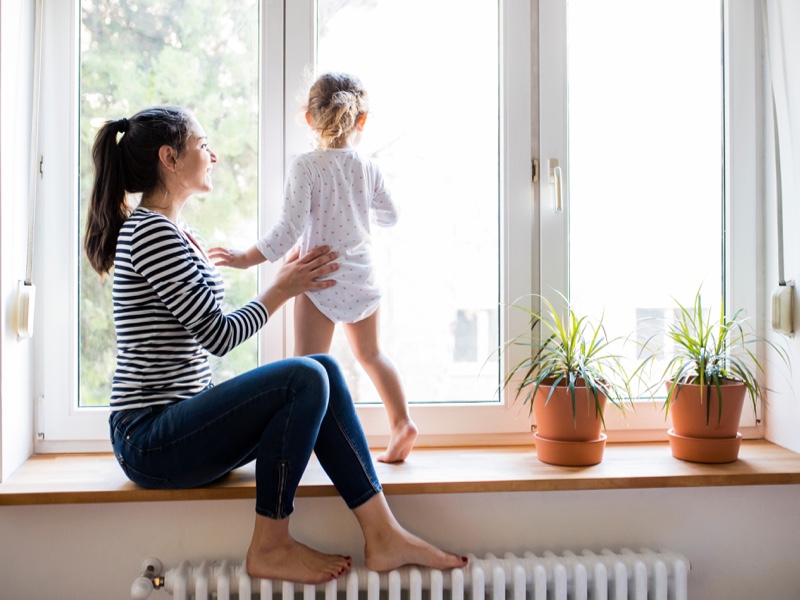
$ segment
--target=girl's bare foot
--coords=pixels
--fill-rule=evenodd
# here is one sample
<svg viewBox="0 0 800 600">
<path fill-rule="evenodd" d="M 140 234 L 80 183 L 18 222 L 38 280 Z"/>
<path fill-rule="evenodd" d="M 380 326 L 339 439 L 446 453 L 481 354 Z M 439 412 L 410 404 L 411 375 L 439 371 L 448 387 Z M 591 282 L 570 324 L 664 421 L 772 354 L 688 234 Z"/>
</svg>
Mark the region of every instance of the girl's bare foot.
<svg viewBox="0 0 800 600">
<path fill-rule="evenodd" d="M 398 427 L 393 429 L 389 444 L 385 452 L 377 456 L 376 460 L 385 463 L 392 463 L 404 461 L 410 453 L 416 440 L 418 433 L 415 423 L 409 418 Z"/>
<path fill-rule="evenodd" d="M 253 537 L 246 558 L 246 567 L 248 574 L 252 577 L 281 580 L 307 584 L 321 584 L 337 578 L 346 572 L 351 567 L 351 558 L 344 556 L 322 553 L 294 540 L 289 534 L 288 528 L 289 518 L 274 520 L 257 514 Z"/>
</svg>

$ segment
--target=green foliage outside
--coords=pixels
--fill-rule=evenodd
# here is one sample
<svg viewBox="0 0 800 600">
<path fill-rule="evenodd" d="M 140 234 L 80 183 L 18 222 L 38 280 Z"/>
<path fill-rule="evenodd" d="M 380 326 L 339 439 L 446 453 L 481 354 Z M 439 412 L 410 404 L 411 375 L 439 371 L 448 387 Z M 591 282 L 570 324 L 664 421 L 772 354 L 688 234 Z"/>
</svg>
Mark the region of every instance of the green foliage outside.
<svg viewBox="0 0 800 600">
<path fill-rule="evenodd" d="M 80 232 L 84 232 L 86 211 L 93 175 L 91 149 L 98 126 L 107 120 L 129 117 L 147 106 L 162 104 L 182 105 L 193 110 L 209 136 L 209 144 L 220 159 L 214 170 L 214 191 L 206 197 L 196 197 L 187 204 L 183 215 L 209 248 L 223 234 L 243 246 L 251 244 L 257 237 L 258 151 L 258 102 L 259 13 L 258 0 L 81 0 L 80 113 Z M 111 295 L 112 277 L 101 280 L 82 255 L 80 270 L 80 406 L 108 406 L 116 352 Z M 222 359 L 212 360 L 217 382 L 257 366 L 257 343 L 254 337 Z M 255 269 L 244 271 L 225 270 L 226 301 L 232 309 L 253 299 L 257 286 Z"/>
</svg>

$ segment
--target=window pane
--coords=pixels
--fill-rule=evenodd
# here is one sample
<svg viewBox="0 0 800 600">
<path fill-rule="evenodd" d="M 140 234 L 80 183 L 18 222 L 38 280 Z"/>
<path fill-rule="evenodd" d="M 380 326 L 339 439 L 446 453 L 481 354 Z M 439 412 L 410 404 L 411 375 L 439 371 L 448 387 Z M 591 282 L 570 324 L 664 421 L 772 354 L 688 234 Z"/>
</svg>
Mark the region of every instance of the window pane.
<svg viewBox="0 0 800 600">
<path fill-rule="evenodd" d="M 721 13 L 719 0 L 682 0 L 667 2 L 572 0 L 568 3 L 569 185 L 569 290 L 571 300 L 581 312 L 604 316 L 611 336 L 634 332 L 638 340 L 659 339 L 676 300 L 688 304 L 702 285 L 703 306 L 719 305 L 722 289 L 723 210 Z M 631 357 L 636 346 L 629 344 Z"/>
<path fill-rule="evenodd" d="M 410 402 L 481 401 L 497 398 L 498 362 L 483 363 L 498 346 L 499 267 L 498 40 L 498 6 L 496 2 L 473 2 L 467 10 L 458 0 L 318 0 L 317 72 L 344 71 L 358 75 L 369 93 L 371 113 L 359 149 L 379 162 L 400 210 L 400 220 L 393 229 L 373 229 L 377 273 L 384 292 L 381 308 L 381 345 L 399 369 Z M 345 366 L 357 401 L 379 401 L 369 378 L 354 361 L 342 332 L 338 330 L 332 351 Z"/>
<path fill-rule="evenodd" d="M 184 208 L 184 218 L 200 233 L 206 248 L 219 242 L 241 246 L 257 238 L 258 146 L 258 83 L 259 13 L 258 0 L 227 2 L 206 0 L 178 3 L 161 0 L 140 0 L 122 3 L 112 0 L 81 0 L 80 113 L 81 150 L 80 161 L 80 232 L 84 230 L 86 209 L 92 181 L 91 147 L 99 124 L 106 120 L 133 116 L 139 109 L 158 104 L 178 104 L 192 109 L 208 133 L 210 144 L 220 159 L 214 170 L 214 192 L 207 197 L 194 198 Z M 112 277 L 101 281 L 82 255 L 80 265 L 80 406 L 108 405 L 116 351 L 111 301 Z M 215 380 L 219 381 L 257 365 L 257 343 L 253 338 L 222 359 L 214 359 Z M 243 271 L 225 270 L 226 300 L 234 307 L 249 301 L 255 294 L 256 270 Z"/>
</svg>

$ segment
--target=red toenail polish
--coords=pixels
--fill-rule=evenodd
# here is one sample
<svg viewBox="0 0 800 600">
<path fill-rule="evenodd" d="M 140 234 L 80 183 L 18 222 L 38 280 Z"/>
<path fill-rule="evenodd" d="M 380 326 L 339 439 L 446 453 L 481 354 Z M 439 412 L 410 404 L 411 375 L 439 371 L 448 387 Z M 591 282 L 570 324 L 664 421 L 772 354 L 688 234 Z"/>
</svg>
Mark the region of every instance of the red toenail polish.
<svg viewBox="0 0 800 600">
<path fill-rule="evenodd" d="M 469 559 L 465 556 L 461 556 L 462 562 L 467 562 L 468 560 Z"/>
</svg>

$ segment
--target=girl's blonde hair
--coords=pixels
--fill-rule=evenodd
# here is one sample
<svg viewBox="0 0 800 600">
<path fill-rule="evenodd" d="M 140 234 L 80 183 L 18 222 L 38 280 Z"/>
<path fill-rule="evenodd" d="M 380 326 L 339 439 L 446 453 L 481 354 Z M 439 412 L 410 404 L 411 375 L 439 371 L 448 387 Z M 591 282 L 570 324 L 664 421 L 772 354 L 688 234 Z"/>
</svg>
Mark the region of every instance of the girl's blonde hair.
<svg viewBox="0 0 800 600">
<path fill-rule="evenodd" d="M 368 113 L 368 96 L 360 80 L 353 75 L 331 72 L 319 76 L 310 88 L 306 109 L 311 119 L 311 125 L 316 134 L 318 145 L 322 148 L 331 147 L 348 135 L 356 125 L 359 117 Z"/>
</svg>

